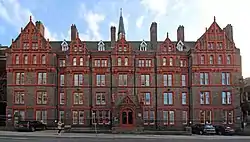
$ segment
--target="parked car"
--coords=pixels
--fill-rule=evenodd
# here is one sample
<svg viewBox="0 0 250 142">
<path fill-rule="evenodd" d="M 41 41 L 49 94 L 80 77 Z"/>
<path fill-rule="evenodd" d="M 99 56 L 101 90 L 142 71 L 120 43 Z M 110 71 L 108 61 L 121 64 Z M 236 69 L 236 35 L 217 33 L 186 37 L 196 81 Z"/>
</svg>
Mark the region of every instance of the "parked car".
<svg viewBox="0 0 250 142">
<path fill-rule="evenodd" d="M 37 130 L 45 130 L 46 128 L 46 124 L 43 123 L 39 121 L 19 121 L 15 127 L 16 130 L 19 131 L 31 131 L 33 132 Z"/>
<path fill-rule="evenodd" d="M 216 134 L 215 127 L 213 125 L 207 124 L 196 124 L 192 126 L 192 133 L 195 134 L 201 134 L 199 135 L 208 134 Z"/>
<path fill-rule="evenodd" d="M 228 126 L 221 125 L 217 125 L 216 127 L 215 125 L 216 134 L 221 135 L 233 135 L 235 132 L 236 131 L 232 128 Z"/>
</svg>

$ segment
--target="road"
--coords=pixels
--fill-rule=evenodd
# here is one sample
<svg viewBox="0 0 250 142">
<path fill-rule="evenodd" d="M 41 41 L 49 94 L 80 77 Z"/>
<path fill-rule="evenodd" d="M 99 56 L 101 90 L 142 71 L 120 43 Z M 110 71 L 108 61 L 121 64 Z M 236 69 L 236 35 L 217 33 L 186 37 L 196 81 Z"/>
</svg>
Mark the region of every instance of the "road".
<svg viewBox="0 0 250 142">
<path fill-rule="evenodd" d="M 201 142 L 202 139 L 202 142 L 245 142 L 249 142 L 250 138 L 250 137 L 241 137 L 243 138 L 237 137 L 233 137 L 235 136 L 229 137 L 231 136 L 228 137 L 214 138 L 214 136 L 203 136 L 205 137 L 197 136 L 191 136 L 187 137 L 177 136 L 172 136 L 168 138 L 164 137 L 165 138 L 159 138 L 160 136 L 157 138 L 104 138 L 100 137 L 86 138 L 80 138 L 74 137 L 76 138 L 58 137 L 49 137 L 51 138 L 45 137 L 8 137 L 0 136 L 0 142 L 46 142 L 156 142 L 154 141 L 161 142 Z"/>
</svg>

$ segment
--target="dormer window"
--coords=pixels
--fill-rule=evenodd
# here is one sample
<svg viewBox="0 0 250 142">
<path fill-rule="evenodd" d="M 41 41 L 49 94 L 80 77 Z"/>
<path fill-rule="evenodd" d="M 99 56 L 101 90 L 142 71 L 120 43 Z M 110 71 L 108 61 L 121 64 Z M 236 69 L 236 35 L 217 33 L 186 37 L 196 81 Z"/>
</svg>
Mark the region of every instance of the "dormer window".
<svg viewBox="0 0 250 142">
<path fill-rule="evenodd" d="M 179 41 L 176 48 L 177 48 L 178 51 L 183 51 L 183 49 L 184 43 L 181 41 Z"/>
<path fill-rule="evenodd" d="M 61 50 L 63 51 L 67 51 L 69 48 L 68 44 L 65 39 L 61 44 Z"/>
<path fill-rule="evenodd" d="M 98 51 L 105 51 L 105 45 L 102 40 L 98 43 Z"/>
<path fill-rule="evenodd" d="M 168 51 L 172 51 L 172 47 L 170 46 L 168 46 Z"/>
<path fill-rule="evenodd" d="M 147 51 L 147 45 L 145 41 L 143 40 L 140 45 L 140 51 Z"/>
</svg>

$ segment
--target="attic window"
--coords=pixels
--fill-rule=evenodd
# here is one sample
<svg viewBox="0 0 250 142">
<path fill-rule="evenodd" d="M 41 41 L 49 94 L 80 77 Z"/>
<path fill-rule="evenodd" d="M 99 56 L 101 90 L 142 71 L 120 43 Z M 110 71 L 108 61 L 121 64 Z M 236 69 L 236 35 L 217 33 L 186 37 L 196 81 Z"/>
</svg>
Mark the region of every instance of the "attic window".
<svg viewBox="0 0 250 142">
<path fill-rule="evenodd" d="M 172 47 L 170 46 L 168 46 L 168 51 L 172 51 Z"/>
<path fill-rule="evenodd" d="M 176 48 L 179 50 L 177 51 L 183 51 L 184 47 L 183 48 L 184 45 L 182 41 L 179 41 Z"/>
<path fill-rule="evenodd" d="M 61 50 L 63 51 L 67 51 L 69 49 L 68 44 L 65 40 L 61 43 Z"/>
<path fill-rule="evenodd" d="M 98 43 L 98 51 L 105 51 L 105 45 L 102 40 Z"/>
<path fill-rule="evenodd" d="M 145 41 L 143 40 L 140 45 L 140 51 L 147 51 L 147 45 Z"/>
</svg>

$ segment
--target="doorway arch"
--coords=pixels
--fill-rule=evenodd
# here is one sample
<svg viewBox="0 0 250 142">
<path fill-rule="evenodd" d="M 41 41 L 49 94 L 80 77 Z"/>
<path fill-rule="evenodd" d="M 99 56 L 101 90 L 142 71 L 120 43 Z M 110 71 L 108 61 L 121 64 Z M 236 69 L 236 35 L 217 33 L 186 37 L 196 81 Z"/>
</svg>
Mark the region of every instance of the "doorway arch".
<svg viewBox="0 0 250 142">
<path fill-rule="evenodd" d="M 121 110 L 120 117 L 120 124 L 123 126 L 128 126 L 126 127 L 130 126 L 132 126 L 136 123 L 134 122 L 135 120 L 135 115 L 133 109 L 129 108 L 125 108 Z"/>
</svg>

